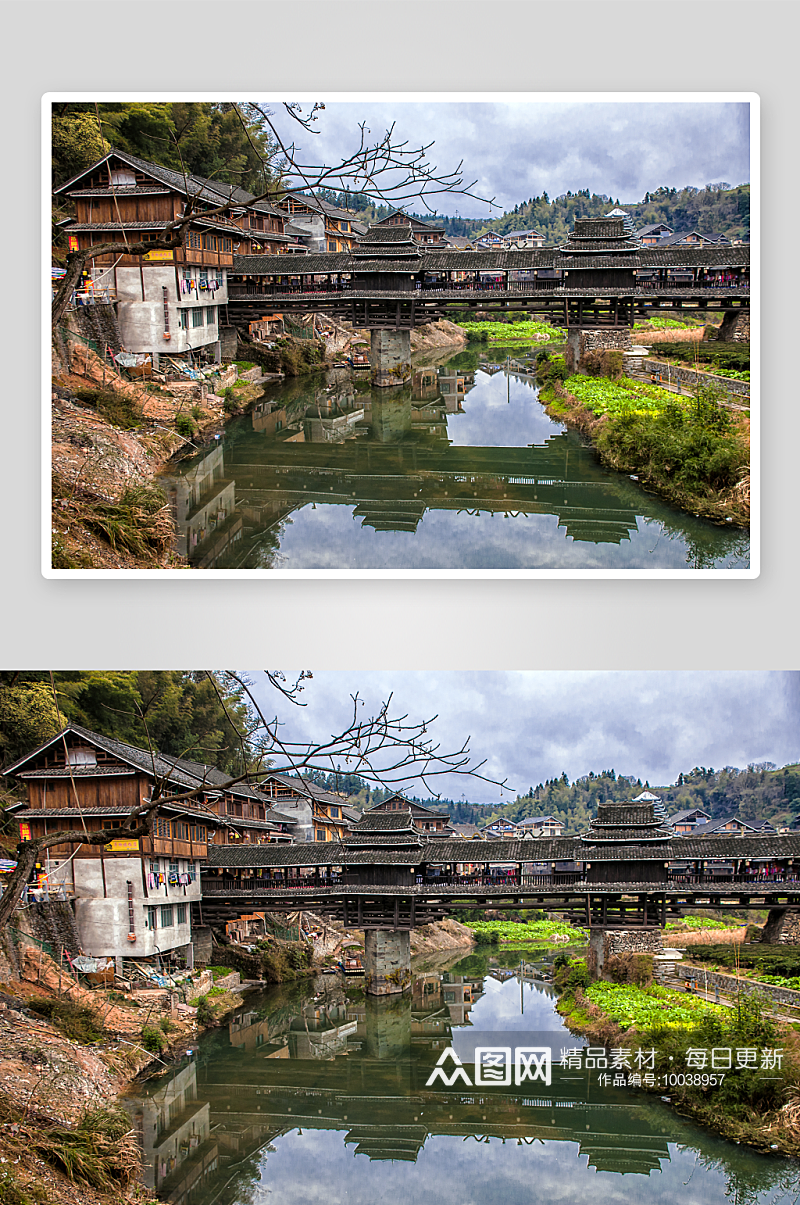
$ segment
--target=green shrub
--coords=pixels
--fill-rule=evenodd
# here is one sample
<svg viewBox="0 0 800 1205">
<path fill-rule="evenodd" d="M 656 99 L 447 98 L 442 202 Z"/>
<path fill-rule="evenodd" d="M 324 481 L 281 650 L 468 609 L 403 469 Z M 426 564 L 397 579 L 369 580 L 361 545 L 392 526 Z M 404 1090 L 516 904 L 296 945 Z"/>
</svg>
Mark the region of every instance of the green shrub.
<svg viewBox="0 0 800 1205">
<path fill-rule="evenodd" d="M 554 961 L 554 985 L 561 991 L 573 996 L 577 988 L 585 991 L 591 981 L 587 963 L 583 960 L 569 958 L 565 955 L 559 955 Z"/>
<path fill-rule="evenodd" d="M 565 382 L 570 376 L 564 357 L 559 355 L 550 355 L 545 351 L 538 355 L 536 363 L 536 377 L 538 382 L 545 387 L 555 382 Z"/>
<path fill-rule="evenodd" d="M 194 420 L 198 420 L 201 418 L 203 411 L 200 405 L 196 404 L 191 407 L 191 416 Z"/>
<path fill-rule="evenodd" d="M 619 350 L 603 349 L 585 352 L 581 359 L 580 365 L 591 377 L 603 377 L 613 380 L 618 380 L 623 376 L 624 366 L 624 353 Z"/>
<path fill-rule="evenodd" d="M 174 423 L 176 431 L 182 436 L 190 440 L 195 432 L 195 424 L 191 416 L 183 412 L 179 412 L 175 417 Z"/>
<path fill-rule="evenodd" d="M 144 1025 L 141 1030 L 140 1041 L 143 1048 L 151 1053 L 160 1054 L 164 1051 L 168 1044 L 165 1034 L 162 1029 L 154 1025 Z"/>
<path fill-rule="evenodd" d="M 199 1026 L 206 1027 L 214 1023 L 215 1019 L 215 1013 L 206 995 L 201 995 L 196 1002 L 197 1014 L 196 1012 L 196 1019 Z"/>
</svg>

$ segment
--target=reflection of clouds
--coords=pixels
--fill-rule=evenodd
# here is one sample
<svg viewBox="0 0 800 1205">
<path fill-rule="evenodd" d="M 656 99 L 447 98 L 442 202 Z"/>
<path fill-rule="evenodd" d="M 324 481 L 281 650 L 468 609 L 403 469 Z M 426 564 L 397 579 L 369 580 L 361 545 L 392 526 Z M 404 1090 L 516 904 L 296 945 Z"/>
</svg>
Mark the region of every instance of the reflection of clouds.
<svg viewBox="0 0 800 1205">
<path fill-rule="evenodd" d="M 446 1136 L 429 1137 L 415 1163 L 370 1161 L 364 1156 L 353 1157 L 353 1147 L 344 1147 L 344 1132 L 325 1131 L 312 1134 L 304 1129 L 302 1137 L 295 1131 L 275 1141 L 277 1150 L 261 1164 L 262 1186 L 273 1189 L 265 1199 L 285 1205 L 394 1205 L 399 1200 L 405 1205 L 525 1205 L 536 1203 L 583 1205 L 589 1200 L 608 1205 L 727 1205 L 725 1177 L 695 1164 L 695 1150 L 681 1150 L 670 1143 L 670 1162 L 648 1176 L 600 1172 L 587 1166 L 587 1157 L 575 1142 L 537 1142 L 529 1146 L 492 1138 L 488 1144 Z M 770 1194 L 766 1191 L 755 1200 L 766 1202 Z"/>
<path fill-rule="evenodd" d="M 520 447 L 533 443 L 542 444 L 565 429 L 563 425 L 551 419 L 539 403 L 533 383 L 511 377 L 510 381 L 502 371 L 492 375 L 477 369 L 475 376 L 475 385 L 463 401 L 464 413 L 448 423 L 448 438 L 457 446 L 495 446 Z"/>
<path fill-rule="evenodd" d="M 472 1028 L 480 1030 L 530 1030 L 563 1032 L 566 1037 L 573 1038 L 554 1011 L 553 998 L 540 988 L 530 983 L 523 983 L 524 1014 L 520 1006 L 520 985 L 516 979 L 510 979 L 502 983 L 492 978 L 491 971 L 483 981 L 483 996 L 471 1007 L 470 1020 Z"/>
<path fill-rule="evenodd" d="M 349 568 L 542 569 L 596 568 L 687 569 L 686 546 L 681 536 L 662 530 L 655 553 L 651 553 L 658 537 L 655 520 L 631 533 L 630 540 L 617 545 L 568 540 L 555 515 L 523 515 L 506 519 L 501 513 L 474 515 L 452 511 L 427 511 L 415 532 L 381 532 L 360 525 L 360 515 L 355 522 L 348 506 L 329 506 L 319 503 L 313 512 L 308 506 L 294 514 L 292 531 L 284 533 L 280 552 L 287 558 L 283 567 L 331 569 Z"/>
</svg>

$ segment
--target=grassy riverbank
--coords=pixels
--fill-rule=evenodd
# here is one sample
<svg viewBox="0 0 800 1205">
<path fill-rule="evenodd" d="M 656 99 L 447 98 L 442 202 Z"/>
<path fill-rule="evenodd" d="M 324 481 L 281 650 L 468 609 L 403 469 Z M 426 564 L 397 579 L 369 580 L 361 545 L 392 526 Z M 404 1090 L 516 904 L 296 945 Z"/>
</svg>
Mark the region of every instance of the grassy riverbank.
<svg viewBox="0 0 800 1205">
<path fill-rule="evenodd" d="M 566 331 L 546 323 L 528 320 L 506 322 L 490 321 L 461 321 L 456 324 L 467 333 L 470 342 L 479 342 L 498 345 L 527 344 L 534 342 L 562 342 L 566 337 Z"/>
<path fill-rule="evenodd" d="M 541 946 L 551 945 L 584 944 L 588 941 L 588 933 L 584 930 L 576 928 L 565 922 L 549 920 L 541 920 L 519 923 L 508 921 L 487 920 L 479 921 L 468 920 L 463 923 L 473 933 L 477 944 L 496 944 L 518 946 L 529 944 Z"/>
<path fill-rule="evenodd" d="M 713 521 L 746 527 L 749 522 L 749 418 L 724 407 L 710 390 L 702 391 L 694 398 L 685 398 L 651 384 L 624 378 L 569 375 L 562 357 L 548 357 L 546 352 L 540 356 L 537 377 L 540 383 L 540 399 L 552 416 L 588 435 L 606 465 L 628 474 L 678 508 Z"/>
<path fill-rule="evenodd" d="M 676 1109 L 732 1141 L 745 1143 L 765 1152 L 800 1156 L 800 1036 L 797 1026 L 780 1024 L 766 1016 L 762 1000 L 742 993 L 728 1008 L 653 983 L 646 956 L 615 959 L 611 970 L 617 982 L 591 982 L 586 962 L 563 955 L 556 959 L 555 983 L 559 996 L 557 1008 L 571 1030 L 610 1050 L 625 1051 L 631 1068 L 647 1067 L 653 1079 L 635 1086 L 666 1096 Z M 731 1051 L 731 1068 L 720 1072 L 718 1064 L 726 1062 L 724 1052 L 716 1055 L 717 1068 L 711 1062 L 713 1052 Z M 780 1051 L 780 1066 L 769 1066 L 772 1051 Z"/>
</svg>

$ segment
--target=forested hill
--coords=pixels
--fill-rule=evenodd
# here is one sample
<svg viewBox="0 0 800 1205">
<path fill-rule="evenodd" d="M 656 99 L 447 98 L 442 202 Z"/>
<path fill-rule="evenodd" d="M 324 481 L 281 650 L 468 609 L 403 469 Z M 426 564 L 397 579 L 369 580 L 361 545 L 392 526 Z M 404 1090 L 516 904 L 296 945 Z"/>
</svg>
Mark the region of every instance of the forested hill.
<svg viewBox="0 0 800 1205">
<path fill-rule="evenodd" d="M 769 762 L 742 770 L 730 767 L 718 771 L 701 767 L 680 775 L 676 784 L 662 787 L 624 776 L 617 776 L 612 770 L 589 774 L 570 784 L 566 774 L 530 789 L 512 803 L 491 813 L 517 820 L 533 815 L 553 815 L 565 823 L 567 832 L 582 831 L 595 814 L 599 803 L 631 800 L 647 788 L 662 799 L 669 814 L 695 807 L 701 807 L 717 820 L 734 814 L 749 823 L 790 823 L 800 817 L 800 765 L 791 765 L 779 769 Z"/>
<path fill-rule="evenodd" d="M 590 194 L 588 189 L 550 199 L 546 192 L 515 205 L 514 209 L 491 221 L 437 216 L 435 222 L 444 226 L 447 235 L 473 238 L 489 230 L 505 233 L 515 230 L 535 229 L 544 236 L 547 247 L 560 244 L 572 229 L 576 218 L 601 217 L 617 206 L 628 212 L 637 228 L 663 222 L 676 233 L 687 233 L 695 229 L 707 236 L 723 234 L 732 239 L 749 239 L 750 185 L 743 184 L 733 188 L 723 182 L 700 189 L 689 187 L 680 190 L 661 187 L 636 202 L 621 202 L 603 194 Z M 391 212 L 387 207 L 370 205 L 367 198 L 359 195 L 330 193 L 328 200 L 363 213 L 364 220 L 377 221 Z M 433 221 L 430 214 L 413 214 L 423 220 Z"/>
<path fill-rule="evenodd" d="M 603 217 L 612 207 L 619 207 L 629 214 L 637 229 L 663 221 L 676 233 L 687 233 L 695 229 L 707 236 L 724 234 L 730 238 L 749 238 L 750 189 L 747 184 L 732 188 L 722 184 L 709 186 L 702 190 L 687 187 L 681 190 L 662 188 L 646 194 L 642 201 L 629 203 L 590 193 L 588 189 L 549 200 L 546 193 L 515 206 L 514 210 L 479 228 L 477 234 L 490 229 L 505 233 L 518 229 L 535 229 L 544 236 L 547 245 L 554 245 L 564 240 L 573 227 L 576 218 Z"/>
<path fill-rule="evenodd" d="M 720 771 L 699 767 L 679 776 L 675 784 L 662 787 L 632 777 L 615 775 L 614 770 L 592 772 L 571 783 L 566 774 L 533 787 L 505 806 L 428 798 L 416 800 L 426 806 L 447 811 L 453 823 L 470 823 L 482 826 L 499 815 L 518 820 L 535 815 L 553 815 L 564 823 L 569 834 L 587 828 L 600 803 L 629 801 L 648 788 L 662 799 L 669 814 L 694 807 L 703 807 L 715 820 L 736 814 L 747 822 L 760 824 L 767 820 L 777 824 L 795 823 L 800 815 L 800 764 L 778 768 L 771 763 L 762 763 L 743 769 L 728 767 Z M 320 785 L 351 795 L 350 802 L 359 807 L 374 806 L 390 793 L 368 788 L 356 775 L 322 776 Z"/>
</svg>

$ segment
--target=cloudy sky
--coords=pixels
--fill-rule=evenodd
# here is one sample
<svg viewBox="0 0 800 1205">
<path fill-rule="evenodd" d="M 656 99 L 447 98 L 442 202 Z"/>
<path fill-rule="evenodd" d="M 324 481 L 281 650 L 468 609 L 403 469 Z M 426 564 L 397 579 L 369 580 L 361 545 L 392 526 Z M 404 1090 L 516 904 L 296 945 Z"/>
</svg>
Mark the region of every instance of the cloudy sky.
<svg viewBox="0 0 800 1205">
<path fill-rule="evenodd" d="M 280 715 L 287 739 L 321 741 L 348 725 L 352 715 L 351 695 L 358 693 L 363 701 L 358 712 L 360 719 L 372 716 L 392 693 L 391 716 L 408 715 L 408 723 L 439 717 L 428 734 L 446 753 L 459 749 L 467 739 L 475 763 L 487 759 L 483 773 L 495 781 L 508 780 L 510 791 L 463 776 L 440 779 L 437 790 L 447 797 L 475 802 L 507 802 L 530 786 L 566 772 L 571 781 L 589 772 L 610 769 L 665 787 L 697 765 L 716 768 L 768 761 L 781 765 L 800 759 L 800 672 L 496 672 L 492 671 L 392 672 L 316 672 L 301 696 L 307 705 L 298 709 L 282 701 L 260 672 L 250 675 L 266 713 Z M 425 789 L 416 784 L 410 792 L 425 797 Z"/>
<path fill-rule="evenodd" d="M 365 99 L 353 102 L 327 101 L 314 126 L 320 133 L 308 134 L 275 103 L 270 104 L 282 139 L 295 140 L 301 163 L 330 165 L 345 160 L 359 146 L 359 123 L 366 122 L 368 143 L 380 140 L 394 122 L 394 140 L 414 148 L 434 142 L 427 159 L 441 171 L 454 171 L 462 159 L 465 185 L 477 181 L 472 191 L 483 203 L 465 196 L 444 196 L 430 203 L 442 213 L 486 219 L 546 190 L 550 197 L 583 189 L 632 203 L 662 185 L 678 188 L 725 181 L 732 185 L 749 182 L 749 104 L 736 102 L 543 100 L 499 102 Z M 501 207 L 491 211 L 485 200 L 495 198 Z"/>
</svg>

